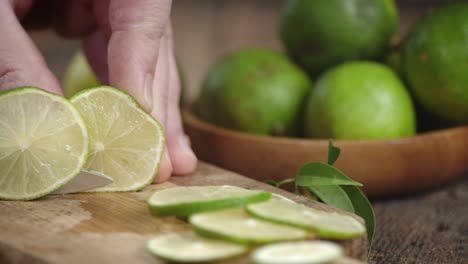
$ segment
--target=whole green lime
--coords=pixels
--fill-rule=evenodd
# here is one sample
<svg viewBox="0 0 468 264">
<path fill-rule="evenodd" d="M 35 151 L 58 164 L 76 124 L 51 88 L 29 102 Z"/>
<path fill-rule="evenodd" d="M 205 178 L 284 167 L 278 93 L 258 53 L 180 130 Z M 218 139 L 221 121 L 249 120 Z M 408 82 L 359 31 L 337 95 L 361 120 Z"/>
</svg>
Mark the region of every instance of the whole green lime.
<svg viewBox="0 0 468 264">
<path fill-rule="evenodd" d="M 284 135 L 293 136 L 297 134 L 301 118 L 301 107 L 306 96 L 311 87 L 311 83 L 307 75 L 284 55 L 267 49 L 244 49 L 236 52 L 224 58 L 210 70 L 202 88 L 200 96 L 195 105 L 197 113 L 205 120 L 224 127 L 252 133 L 270 135 Z"/>
<path fill-rule="evenodd" d="M 308 99 L 305 115 L 305 135 L 311 137 L 345 139 L 371 139 L 394 138 L 412 135 L 415 133 L 415 115 L 412 102 L 409 94 L 395 73 L 389 67 L 373 62 L 348 62 L 335 67 L 324 73 L 318 80 Z"/>
<path fill-rule="evenodd" d="M 289 0 L 285 5 L 280 23 L 280 32 L 283 43 L 290 55 L 311 74 L 315 75 L 328 68 L 339 63 L 350 60 L 358 60 L 377 59 L 384 55 L 386 49 L 389 45 L 392 37 L 396 32 L 398 21 L 398 14 L 393 0 Z"/>
<path fill-rule="evenodd" d="M 441 118 L 456 123 L 468 123 L 468 4 L 461 3 L 444 6 L 438 9 L 418 22 L 408 36 L 404 44 L 403 63 L 405 76 L 417 100 L 429 111 Z"/>
<path fill-rule="evenodd" d="M 63 88 L 65 97 L 69 98 L 78 92 L 85 89 L 94 87 L 99 86 L 99 82 L 81 50 L 78 50 L 73 56 L 65 72 L 63 83 Z"/>
</svg>

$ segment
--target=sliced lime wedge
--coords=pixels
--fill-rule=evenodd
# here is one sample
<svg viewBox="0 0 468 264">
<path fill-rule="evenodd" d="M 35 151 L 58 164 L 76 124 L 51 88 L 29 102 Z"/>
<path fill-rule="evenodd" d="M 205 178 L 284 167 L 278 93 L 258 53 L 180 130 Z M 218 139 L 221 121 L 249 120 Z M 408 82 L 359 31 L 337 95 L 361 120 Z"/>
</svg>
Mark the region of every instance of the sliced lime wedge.
<svg viewBox="0 0 468 264">
<path fill-rule="evenodd" d="M 82 114 L 88 128 L 91 151 L 86 167 L 89 170 L 100 172 L 113 178 L 114 182 L 108 185 L 92 190 L 95 191 L 133 191 L 141 189 L 151 183 L 158 171 L 159 165 L 164 149 L 164 133 L 160 124 L 151 116 L 141 109 L 134 99 L 129 95 L 117 89 L 106 86 L 85 90 L 72 97 L 71 101 Z"/>
<path fill-rule="evenodd" d="M 343 253 L 342 248 L 337 244 L 326 241 L 300 241 L 296 242 L 289 242 L 277 243 L 263 246 L 257 249 L 252 253 L 251 258 L 254 263 L 259 264 L 311 264 L 330 263 L 338 259 Z"/>
<path fill-rule="evenodd" d="M 249 244 L 254 243 L 264 243 L 302 239 L 308 236 L 308 233 L 304 230 L 284 225 L 273 223 L 249 216 L 242 208 L 234 208 L 219 211 L 197 214 L 190 217 L 189 221 L 197 232 L 201 235 L 213 238 L 216 238 L 239 243 Z"/>
<path fill-rule="evenodd" d="M 265 201 L 271 197 L 271 193 L 263 191 L 254 191 L 234 186 L 223 185 L 225 186 L 202 186 L 176 187 L 157 191 L 147 200 L 152 213 L 159 216 L 168 215 L 174 215 L 180 217 L 186 217 L 192 214 L 209 211 L 213 211 L 227 208 L 241 206 L 249 203 Z"/>
<path fill-rule="evenodd" d="M 356 237 L 365 234 L 366 230 L 363 224 L 353 217 L 345 214 L 334 212 L 328 212 L 308 207 L 304 205 L 287 201 L 275 199 L 268 200 L 270 201 L 248 205 L 246 208 L 247 212 L 257 217 L 270 221 L 298 227 L 313 231 L 318 235 L 325 238 L 343 239 Z"/>
<path fill-rule="evenodd" d="M 88 137 L 85 125 L 77 110 L 64 98 L 33 87 L 20 87 L 0 93 L 0 198 L 12 200 L 31 200 L 47 194 L 59 188 L 75 177 L 85 164 L 88 151 Z"/>
<path fill-rule="evenodd" d="M 147 242 L 146 246 L 149 251 L 155 255 L 167 261 L 183 263 L 197 263 L 229 258 L 243 254 L 247 251 L 247 247 L 234 243 L 201 237 L 192 232 L 183 232 L 179 233 L 171 233 L 162 235 L 152 238 Z"/>
</svg>

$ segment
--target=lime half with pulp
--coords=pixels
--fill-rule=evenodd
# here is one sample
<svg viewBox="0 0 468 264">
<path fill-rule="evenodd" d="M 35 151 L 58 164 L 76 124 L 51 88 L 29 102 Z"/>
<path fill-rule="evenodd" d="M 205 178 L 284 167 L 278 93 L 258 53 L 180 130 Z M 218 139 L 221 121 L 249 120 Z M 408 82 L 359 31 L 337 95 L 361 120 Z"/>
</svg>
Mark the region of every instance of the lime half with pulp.
<svg viewBox="0 0 468 264">
<path fill-rule="evenodd" d="M 108 185 L 92 190 L 95 191 L 134 191 L 139 190 L 151 183 L 158 171 L 159 165 L 164 149 L 164 134 L 162 126 L 150 115 L 143 110 L 131 96 L 117 89 L 106 86 L 85 90 L 70 99 L 81 113 L 87 125 L 90 139 L 90 154 L 86 169 L 100 172 L 113 178 L 114 182 Z"/>
<path fill-rule="evenodd" d="M 37 88 L 29 87 L 20 87 L 0 93 L 0 199 L 17 200 L 31 200 L 45 195 L 59 188 L 75 177 L 85 164 L 88 151 L 88 136 L 85 125 L 77 110 L 64 98 Z"/>
</svg>

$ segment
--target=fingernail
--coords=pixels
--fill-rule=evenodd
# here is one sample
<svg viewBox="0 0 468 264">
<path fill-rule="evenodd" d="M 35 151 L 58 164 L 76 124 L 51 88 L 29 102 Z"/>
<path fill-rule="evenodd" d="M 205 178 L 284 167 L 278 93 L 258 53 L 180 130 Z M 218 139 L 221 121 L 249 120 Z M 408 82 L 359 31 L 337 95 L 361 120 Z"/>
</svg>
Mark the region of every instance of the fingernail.
<svg viewBox="0 0 468 264">
<path fill-rule="evenodd" d="M 195 155 L 192 149 L 191 150 L 191 145 L 190 140 L 188 136 L 184 134 L 183 133 L 180 137 L 179 135 L 179 143 L 182 148 L 186 151 L 188 155 L 193 155 L 191 156 L 195 157 Z"/>
<path fill-rule="evenodd" d="M 150 113 L 153 107 L 153 79 L 151 74 L 146 74 L 145 76 L 143 89 L 143 93 L 144 97 L 143 100 L 143 104 L 142 106 L 145 111 L 149 113 Z"/>
</svg>

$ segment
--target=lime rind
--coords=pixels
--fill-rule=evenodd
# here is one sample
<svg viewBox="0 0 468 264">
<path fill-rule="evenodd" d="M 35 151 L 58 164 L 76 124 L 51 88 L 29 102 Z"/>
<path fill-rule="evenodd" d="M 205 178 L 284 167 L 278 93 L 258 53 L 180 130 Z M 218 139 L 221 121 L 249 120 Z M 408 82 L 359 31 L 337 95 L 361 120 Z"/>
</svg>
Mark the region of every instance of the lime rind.
<svg viewBox="0 0 468 264">
<path fill-rule="evenodd" d="M 0 98 L 5 98 L 9 96 L 15 96 L 30 93 L 37 93 L 46 96 L 56 102 L 63 104 L 71 112 L 73 117 L 80 129 L 83 136 L 83 148 L 80 154 L 80 157 L 74 170 L 65 177 L 44 189 L 28 195 L 18 196 L 7 195 L 0 193 L 0 199 L 11 200 L 21 200 L 23 201 L 36 199 L 53 192 L 57 190 L 75 178 L 80 172 L 86 163 L 89 152 L 89 139 L 85 123 L 79 111 L 66 99 L 56 94 L 49 92 L 37 87 L 27 86 L 22 86 L 0 92 Z"/>
<path fill-rule="evenodd" d="M 94 93 L 107 92 L 117 95 L 121 98 L 127 101 L 129 105 L 134 106 L 134 109 L 147 120 L 154 125 L 161 134 L 158 138 L 160 140 L 157 142 L 158 148 L 158 152 L 154 155 L 158 157 L 152 170 L 151 176 L 140 182 L 136 182 L 133 186 L 122 188 L 120 187 L 118 188 L 107 186 L 102 187 L 88 191 L 89 192 L 117 192 L 138 191 L 144 188 L 149 185 L 153 181 L 157 174 L 159 170 L 162 156 L 165 150 L 165 143 L 164 130 L 161 124 L 152 116 L 144 111 L 138 103 L 132 96 L 127 93 L 123 91 L 110 86 L 100 86 L 96 87 L 85 89 L 77 93 L 69 99 L 72 103 L 76 103 L 80 99 L 90 96 Z"/>
<path fill-rule="evenodd" d="M 179 233 L 171 233 L 158 236 L 151 239 L 146 243 L 146 248 L 154 255 L 164 260 L 172 262 L 185 263 L 196 263 L 212 261 L 236 257 L 248 252 L 246 246 L 229 242 L 201 237 L 192 232 L 181 232 Z"/>
<path fill-rule="evenodd" d="M 173 215 L 184 218 L 193 214 L 211 211 L 215 211 L 223 209 L 237 207 L 252 203 L 265 201 L 271 198 L 271 192 L 248 190 L 233 186 L 194 186 L 192 187 L 178 187 L 156 191 L 148 200 L 149 207 L 152 214 L 156 216 L 162 216 Z M 182 192 L 191 192 L 198 193 L 205 197 L 193 197 L 189 200 L 181 201 L 176 201 L 172 203 L 168 203 L 164 201 L 164 195 L 172 195 L 176 198 L 179 191 Z M 221 198 L 213 197 L 206 194 L 214 191 L 227 193 L 228 191 L 234 189 L 242 190 L 242 192 L 232 196 L 225 196 Z"/>
<path fill-rule="evenodd" d="M 248 205 L 246 207 L 246 211 L 253 216 L 257 217 L 264 220 L 296 227 L 311 231 L 320 237 L 334 239 L 348 239 L 358 237 L 363 235 L 367 232 L 365 226 L 355 218 L 351 216 L 336 212 L 327 212 L 305 206 L 304 205 L 280 200 L 270 200 L 266 202 Z"/>
<path fill-rule="evenodd" d="M 343 250 L 338 244 L 327 241 L 299 241 L 297 242 L 285 242 L 272 244 L 263 246 L 255 250 L 251 255 L 252 262 L 256 264 L 282 264 L 286 263 L 291 264 L 302 264 L 306 263 L 310 264 L 331 263 L 343 255 Z"/>
<path fill-rule="evenodd" d="M 203 236 L 216 239 L 220 239 L 242 244 L 261 244 L 284 241 L 288 241 L 304 239 L 310 235 L 307 231 L 286 225 L 274 223 L 250 216 L 245 212 L 243 208 L 235 208 L 233 209 L 227 209 L 219 211 L 197 214 L 193 215 L 189 218 L 189 222 L 197 233 Z"/>
</svg>

